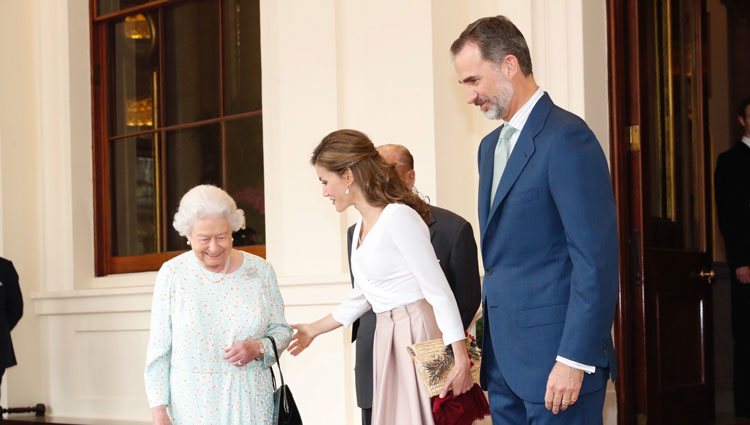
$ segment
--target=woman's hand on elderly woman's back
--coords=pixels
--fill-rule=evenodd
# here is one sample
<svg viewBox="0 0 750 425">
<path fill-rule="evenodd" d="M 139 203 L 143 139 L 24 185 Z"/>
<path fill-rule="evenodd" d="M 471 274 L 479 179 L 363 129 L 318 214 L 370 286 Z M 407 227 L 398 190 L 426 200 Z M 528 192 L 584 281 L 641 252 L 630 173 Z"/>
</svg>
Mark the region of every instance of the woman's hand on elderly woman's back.
<svg viewBox="0 0 750 425">
<path fill-rule="evenodd" d="M 261 351 L 263 347 L 261 340 L 247 340 L 236 343 L 230 347 L 224 349 L 225 353 L 224 358 L 230 363 L 238 367 L 245 365 L 250 361 L 258 359 L 262 357 Z"/>
</svg>

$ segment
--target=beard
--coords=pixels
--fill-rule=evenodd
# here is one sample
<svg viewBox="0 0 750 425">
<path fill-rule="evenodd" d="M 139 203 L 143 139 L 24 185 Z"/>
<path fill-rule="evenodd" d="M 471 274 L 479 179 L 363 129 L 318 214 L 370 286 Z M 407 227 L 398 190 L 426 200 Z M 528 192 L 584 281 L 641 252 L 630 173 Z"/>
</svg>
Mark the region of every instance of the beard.
<svg viewBox="0 0 750 425">
<path fill-rule="evenodd" d="M 507 116 L 509 108 L 510 101 L 514 92 L 511 82 L 507 80 L 503 80 L 499 85 L 499 94 L 489 99 L 490 103 L 490 108 L 483 112 L 485 116 L 488 120 L 500 120 Z"/>
</svg>

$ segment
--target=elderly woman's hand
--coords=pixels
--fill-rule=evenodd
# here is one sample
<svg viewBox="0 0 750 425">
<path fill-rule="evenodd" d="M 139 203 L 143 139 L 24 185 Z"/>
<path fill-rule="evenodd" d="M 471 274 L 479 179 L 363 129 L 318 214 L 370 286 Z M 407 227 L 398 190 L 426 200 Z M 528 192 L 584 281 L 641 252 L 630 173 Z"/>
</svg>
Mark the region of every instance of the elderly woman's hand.
<svg viewBox="0 0 750 425">
<path fill-rule="evenodd" d="M 224 358 L 230 363 L 238 367 L 245 365 L 250 361 L 258 359 L 262 357 L 261 351 L 263 347 L 261 340 L 245 340 L 247 341 L 238 342 L 229 348 L 225 348 L 225 353 Z"/>
<path fill-rule="evenodd" d="M 153 425 L 172 425 L 171 421 L 168 414 L 166 410 L 165 404 L 160 406 L 156 406 L 151 409 L 152 415 L 152 421 Z"/>
</svg>

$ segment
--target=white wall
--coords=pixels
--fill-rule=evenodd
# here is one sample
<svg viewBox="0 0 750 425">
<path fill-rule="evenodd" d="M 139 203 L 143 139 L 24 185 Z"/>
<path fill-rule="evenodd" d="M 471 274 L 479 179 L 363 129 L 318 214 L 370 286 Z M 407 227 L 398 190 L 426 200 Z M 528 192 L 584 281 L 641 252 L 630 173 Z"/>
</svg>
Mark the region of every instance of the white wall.
<svg viewBox="0 0 750 425">
<path fill-rule="evenodd" d="M 19 399 L 31 401 L 46 396 L 42 388 L 43 372 L 38 369 L 40 365 L 38 319 L 34 316 L 30 295 L 41 288 L 39 283 L 43 265 L 39 260 L 41 253 L 41 231 L 39 125 L 38 107 L 39 103 L 38 76 L 38 4 L 34 2 L 13 1 L 0 2 L 0 16 L 4 17 L 0 32 L 0 51 L 5 59 L 0 74 L 0 169 L 0 198 L 2 202 L 0 216 L 0 255 L 12 260 L 19 273 L 27 311 L 26 316 L 18 325 L 13 333 L 17 356 L 21 359 L 22 365 L 8 370 L 5 375 L 8 390 L 3 392 L 3 398 L 16 405 Z"/>
<path fill-rule="evenodd" d="M 411 149 L 416 159 L 417 185 L 430 199 L 469 218 L 476 230 L 476 149 L 482 136 L 496 125 L 463 102 L 448 53 L 450 43 L 470 21 L 485 15 L 508 14 L 529 40 L 537 80 L 558 104 L 586 118 L 607 152 L 606 40 L 604 2 L 583 0 L 479 1 L 465 3 L 433 0 L 367 2 L 362 0 L 319 0 L 315 1 L 265 0 L 261 2 L 267 237 L 268 258 L 276 267 L 290 323 L 313 320 L 329 312 L 349 291 L 344 230 L 356 214 L 338 215 L 323 198 L 308 156 L 324 134 L 339 128 L 354 128 L 367 132 L 376 143 L 402 143 Z M 0 52 L 14 58 L 13 67 L 0 68 L 0 207 L 0 253 L 15 260 L 29 304 L 26 315 L 14 335 L 21 364 L 8 372 L 8 399 L 13 406 L 45 401 L 56 415 L 148 420 L 149 415 L 141 380 L 154 272 L 94 278 L 93 260 L 93 201 L 91 159 L 91 109 L 87 0 L 5 0 L 0 3 L 0 15 L 12 17 L 0 30 Z M 307 421 L 311 423 L 349 424 L 359 423 L 353 388 L 353 353 L 348 331 L 339 330 L 323 337 L 299 358 L 282 358 L 286 374 Z M 607 423 L 613 423 L 614 393 L 608 394 Z"/>
</svg>

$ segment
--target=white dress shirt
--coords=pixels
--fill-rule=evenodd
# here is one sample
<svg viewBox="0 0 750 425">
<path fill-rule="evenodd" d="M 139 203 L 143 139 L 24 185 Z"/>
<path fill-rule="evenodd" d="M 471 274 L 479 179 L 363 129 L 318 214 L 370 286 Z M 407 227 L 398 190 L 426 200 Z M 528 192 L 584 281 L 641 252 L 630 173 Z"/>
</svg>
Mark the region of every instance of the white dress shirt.
<svg viewBox="0 0 750 425">
<path fill-rule="evenodd" d="M 510 139 L 510 150 L 511 154 L 526 123 L 530 114 L 534 107 L 544 94 L 544 92 L 540 87 L 521 107 L 511 118 L 507 123 L 509 125 L 517 129 Z M 556 361 L 581 370 L 590 374 L 595 372 L 595 367 L 593 366 L 578 363 L 561 356 L 557 356 Z"/>
<path fill-rule="evenodd" d="M 512 153 L 513 149 L 515 146 L 529 116 L 534 107 L 544 94 L 544 92 L 540 86 L 537 90 L 511 118 L 507 123 L 509 125 L 517 130 L 510 139 L 510 152 Z"/>
<path fill-rule="evenodd" d="M 743 136 L 741 140 L 743 143 L 749 147 L 750 147 L 750 137 L 746 136 Z"/>
<path fill-rule="evenodd" d="M 430 241 L 429 229 L 417 212 L 403 204 L 388 204 L 372 227 L 361 245 L 357 244 L 361 226 L 361 218 L 356 224 L 352 241 L 351 267 L 354 278 L 354 287 L 348 299 L 336 308 L 331 315 L 335 320 L 345 326 L 350 326 L 354 321 L 371 308 L 377 314 L 424 299 L 432 306 L 445 345 L 466 338 L 457 305 Z"/>
</svg>

